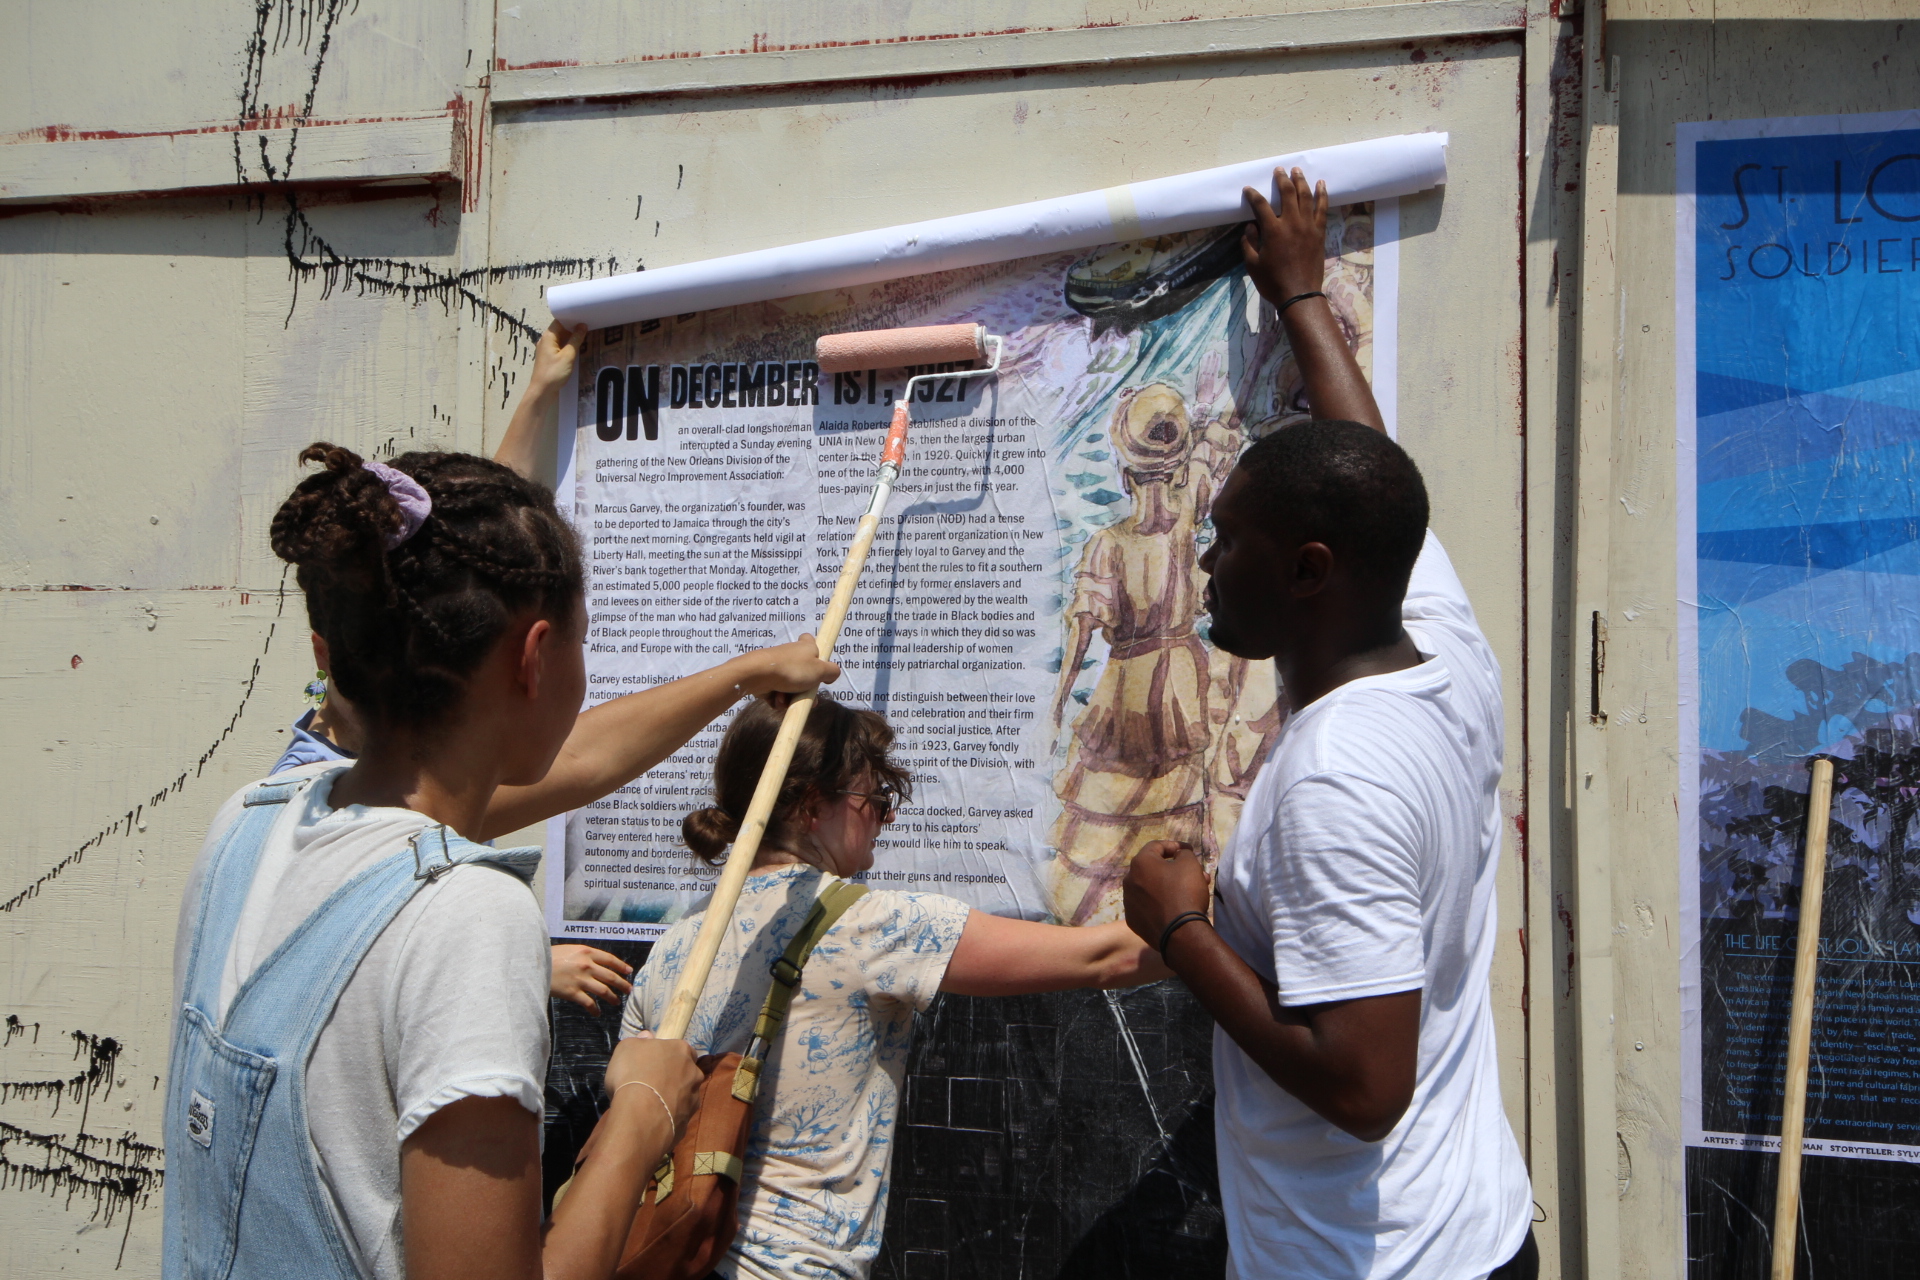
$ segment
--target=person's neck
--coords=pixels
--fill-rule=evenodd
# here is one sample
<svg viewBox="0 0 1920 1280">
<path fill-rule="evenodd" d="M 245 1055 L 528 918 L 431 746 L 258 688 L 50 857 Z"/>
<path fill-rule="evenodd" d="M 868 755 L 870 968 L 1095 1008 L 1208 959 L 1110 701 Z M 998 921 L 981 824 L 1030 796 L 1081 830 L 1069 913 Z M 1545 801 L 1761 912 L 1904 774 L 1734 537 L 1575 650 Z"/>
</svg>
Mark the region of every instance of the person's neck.
<svg viewBox="0 0 1920 1280">
<path fill-rule="evenodd" d="M 1280 684 L 1289 705 L 1296 713 L 1347 683 L 1367 677 L 1393 673 L 1419 665 L 1423 660 L 1416 645 L 1395 617 L 1390 639 L 1382 627 L 1365 636 L 1328 635 L 1289 654 L 1277 655 L 1274 660 Z"/>
<path fill-rule="evenodd" d="M 340 713 L 330 696 L 318 706 L 308 724 L 308 731 L 332 744 L 337 748 L 351 755 L 358 756 L 361 743 L 351 721 Z"/>
<path fill-rule="evenodd" d="M 483 752 L 461 747 L 486 741 L 480 734 L 452 731 L 427 744 L 412 734 L 370 734 L 355 764 L 335 781 L 329 800 L 335 808 L 355 805 L 408 808 L 473 839 L 482 826 L 490 799 L 499 784 L 496 763 Z"/>
<path fill-rule="evenodd" d="M 823 851 L 819 859 L 809 859 L 788 850 L 763 846 L 756 853 L 754 862 L 749 874 L 770 873 L 794 866 L 804 866 L 813 868 L 845 880 L 858 873 L 844 870 L 837 864 L 838 860 L 829 852 Z"/>
<path fill-rule="evenodd" d="M 763 845 L 756 853 L 749 874 L 771 873 L 788 867 L 810 865 L 798 855 L 784 849 L 772 848 Z"/>
</svg>

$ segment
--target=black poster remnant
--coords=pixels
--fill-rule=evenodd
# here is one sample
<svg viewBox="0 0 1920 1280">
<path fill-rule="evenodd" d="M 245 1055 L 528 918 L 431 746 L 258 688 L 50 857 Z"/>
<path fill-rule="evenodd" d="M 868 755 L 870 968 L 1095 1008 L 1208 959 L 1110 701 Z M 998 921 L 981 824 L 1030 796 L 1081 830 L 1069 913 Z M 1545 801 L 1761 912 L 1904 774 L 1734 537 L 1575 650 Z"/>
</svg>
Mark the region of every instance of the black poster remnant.
<svg viewBox="0 0 1920 1280">
<path fill-rule="evenodd" d="M 885 1232 L 874 1280 L 1032 1280 L 1056 1277 L 1092 1280 L 1206 1280 L 1224 1273 L 1226 1242 L 1215 1167 L 1210 1020 L 1181 984 L 1169 981 L 1126 992 L 1079 991 L 993 1000 L 944 995 L 916 1023 L 903 1118 L 895 1139 Z M 594 1019 L 572 1003 L 555 1001 L 543 1161 L 547 1197 L 564 1181 L 602 1106 L 597 1087 L 619 1027 L 614 1010 Z M 598 944 L 638 966 L 651 943 Z"/>
</svg>

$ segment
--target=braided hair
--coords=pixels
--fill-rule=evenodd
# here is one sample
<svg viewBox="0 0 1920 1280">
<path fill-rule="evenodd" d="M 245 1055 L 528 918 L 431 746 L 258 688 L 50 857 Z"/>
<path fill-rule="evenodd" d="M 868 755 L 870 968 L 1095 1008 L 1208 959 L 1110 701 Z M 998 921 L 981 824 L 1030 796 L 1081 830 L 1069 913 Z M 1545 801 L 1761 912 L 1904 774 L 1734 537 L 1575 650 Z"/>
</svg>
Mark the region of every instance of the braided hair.
<svg viewBox="0 0 1920 1280">
<path fill-rule="evenodd" d="M 530 609 L 566 629 L 585 588 L 577 538 L 558 512 L 550 491 L 496 462 L 462 453 L 412 452 L 392 459 L 391 467 L 412 477 L 432 499 L 432 511 L 415 535 L 389 550 L 386 542 L 405 527 L 401 509 L 382 481 L 349 449 L 317 442 L 301 452 L 300 462 L 320 462 L 324 469 L 301 480 L 273 518 L 269 532 L 274 553 L 296 566 L 313 629 L 327 641 L 337 688 L 373 722 L 396 727 L 431 728 L 455 710 L 471 676 L 517 615 Z"/>
</svg>

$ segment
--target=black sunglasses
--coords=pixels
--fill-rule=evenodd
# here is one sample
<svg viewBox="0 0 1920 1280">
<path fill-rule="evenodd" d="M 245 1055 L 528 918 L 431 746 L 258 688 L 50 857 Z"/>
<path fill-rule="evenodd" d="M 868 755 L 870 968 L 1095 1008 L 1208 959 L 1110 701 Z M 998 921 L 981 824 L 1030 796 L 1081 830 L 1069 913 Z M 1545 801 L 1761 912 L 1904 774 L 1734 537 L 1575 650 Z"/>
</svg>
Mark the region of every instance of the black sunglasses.
<svg viewBox="0 0 1920 1280">
<path fill-rule="evenodd" d="M 898 801 L 898 795 L 890 786 L 882 786 L 874 792 L 843 791 L 838 794 L 846 796 L 856 796 L 867 800 L 877 819 L 883 823 L 891 821 Z"/>
</svg>

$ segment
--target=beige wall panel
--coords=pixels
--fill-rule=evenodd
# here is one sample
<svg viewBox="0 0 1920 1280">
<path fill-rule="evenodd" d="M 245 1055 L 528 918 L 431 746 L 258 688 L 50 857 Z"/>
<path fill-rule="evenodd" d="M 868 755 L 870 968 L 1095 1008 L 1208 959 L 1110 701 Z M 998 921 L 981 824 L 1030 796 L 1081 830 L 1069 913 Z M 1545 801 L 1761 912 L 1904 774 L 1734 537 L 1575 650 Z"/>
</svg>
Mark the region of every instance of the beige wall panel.
<svg viewBox="0 0 1920 1280">
<path fill-rule="evenodd" d="M 288 215 L 283 209 L 258 220 L 248 217 L 249 283 L 244 319 L 249 366 L 241 415 L 247 427 L 229 486 L 236 488 L 241 509 L 237 523 L 238 581 L 256 590 L 273 589 L 283 566 L 269 547 L 268 528 L 273 514 L 302 474 L 297 453 L 316 440 L 340 444 L 367 456 L 388 456 L 417 448 L 479 448 L 477 433 L 455 430 L 455 341 L 465 313 L 447 297 L 391 295 L 357 280 L 351 269 L 292 278 L 284 246 Z M 350 259 L 404 260 L 441 274 L 456 271 L 457 193 L 316 206 L 304 210 L 307 223 L 335 253 Z M 306 248 L 301 261 L 323 263 L 326 251 L 317 243 Z"/>
<path fill-rule="evenodd" d="M 525 0 L 499 12 L 497 58 L 500 69 L 559 64 L 582 64 L 1005 33 L 1150 24 L 1212 18 L 1359 8 L 1402 0 L 1174 0 L 938 0 L 934 3 L 899 4 L 883 0 L 811 0 L 772 6 L 760 0 L 717 0 L 699 5 L 626 7 L 598 5 L 577 0 Z"/>
<path fill-rule="evenodd" d="M 59 1100 L 16 1095 L 0 1100 L 0 1122 L 126 1163 L 130 1158 L 84 1143 L 82 1136 L 159 1143 L 163 1105 L 153 1077 L 164 1076 L 168 1046 L 173 925 L 185 877 L 217 804 L 272 763 L 310 667 L 294 596 L 276 623 L 277 597 L 224 591 L 0 591 L 0 631 L 8 658 L 0 678 L 0 812 L 8 816 L 8 840 L 0 855 L 1 891 L 8 900 L 103 831 L 104 839 L 1 918 L 0 1010 L 40 1033 L 13 1037 L 0 1048 L 0 1080 L 63 1080 L 86 1070 L 87 1054 L 75 1058 L 72 1031 L 114 1039 L 121 1047 L 111 1086 Z M 160 1200 L 156 1194 L 127 1221 L 123 1208 L 108 1227 L 86 1196 L 15 1182 L 0 1195 L 0 1272 L 12 1276 L 113 1275 L 125 1240 L 124 1275 L 159 1274 Z M 0 1154 L 23 1165 L 45 1160 L 45 1149 L 11 1130 L 0 1130 Z"/>
<path fill-rule="evenodd" d="M 1680 922 L 1677 918 L 1677 627 L 1675 573 L 1674 337 L 1675 127 L 1679 122 L 1896 110 L 1920 102 L 1920 35 L 1911 22 L 1739 21 L 1618 21 L 1608 24 L 1608 51 L 1621 67 L 1621 193 L 1618 239 L 1621 398 L 1614 456 L 1607 658 L 1604 689 L 1613 803 L 1614 921 L 1621 1188 L 1620 1254 L 1623 1274 L 1664 1278 L 1684 1275 L 1683 1152 L 1680 1143 Z M 1832 17 L 1862 7 L 1834 5 Z"/>
<path fill-rule="evenodd" d="M 95 1092 L 86 1132 L 158 1138 L 173 924 L 184 875 L 216 805 L 277 755 L 311 669 L 302 606 L 266 545 L 267 520 L 297 476 L 297 448 L 327 438 L 369 454 L 497 441 L 527 363 L 523 324 L 543 326 L 542 278 L 475 281 L 474 290 L 513 319 L 480 316 L 451 292 L 395 292 L 355 276 L 417 285 L 456 268 L 517 266 L 577 255 L 653 266 L 1200 168 L 1276 151 L 1427 128 L 1453 131 L 1449 186 L 1403 203 L 1400 434 L 1426 468 L 1440 528 L 1508 673 L 1510 811 L 1517 811 L 1523 773 L 1520 341 L 1519 44 L 1512 39 L 1074 72 L 550 107 L 503 112 L 490 163 L 491 200 L 448 190 L 373 201 L 307 198 L 306 225 L 349 264 L 334 276 L 289 274 L 285 199 L 157 202 L 0 218 L 0 578 L 1 809 L 13 838 L 0 854 L 1 901 L 186 774 L 129 836 L 117 830 L 0 920 L 6 948 L 1 1010 L 42 1031 L 0 1046 L 0 1081 L 72 1075 L 70 1031 L 113 1037 L 123 1045 L 112 1094 Z M 55 124 L 130 132 L 232 120 L 255 9 L 236 0 L 146 9 L 0 2 L 0 75 L 0 135 Z M 761 46 L 1326 9 L 1329 0 L 941 4 L 592 6 L 523 2 L 498 11 L 504 61 L 596 61 Z M 341 7 L 313 107 L 325 119 L 445 110 L 467 70 L 467 3 L 363 3 Z M 0 1274 L 114 1273 L 127 1219 L 96 1225 L 89 1203 L 30 1186 L 0 1189 Z M 1495 974 L 1508 1111 L 1526 1142 L 1519 875 L 1510 857 L 1502 876 L 1502 946 Z M 318 44 L 305 47 L 295 38 L 270 53 L 258 100 L 263 109 L 304 103 Z M 15 1096 L 0 1102 L 0 1120 L 35 1134 L 78 1134 L 79 1109 Z M 121 1273 L 157 1274 L 158 1199 L 135 1215 Z M 325 12 L 318 0 L 272 0 L 271 18 Z M 327 253 L 295 235 L 305 262 Z"/>
<path fill-rule="evenodd" d="M 466 0 L 413 0 L 406 4 L 354 4 L 347 0 L 218 0 L 151 5 L 108 3 L 64 4 L 6 0 L 0 14 L 0 140 L 27 132 L 152 132 L 228 123 L 237 118 L 258 16 L 262 15 L 265 52 L 254 102 L 263 117 L 306 114 L 308 93 L 313 92 L 312 117 L 330 120 L 442 111 L 459 92 L 469 52 L 464 37 Z M 325 64 L 316 90 L 314 68 L 326 36 Z"/>
<path fill-rule="evenodd" d="M 1096 188 L 1305 147 L 1427 129 L 1452 131 L 1446 190 L 1403 201 L 1400 436 L 1425 469 L 1440 530 L 1508 674 L 1508 814 L 1518 815 L 1524 780 L 1521 691 L 1523 470 L 1519 275 L 1519 41 L 1503 40 L 1154 66 L 1115 73 L 1044 73 L 912 86 L 880 85 L 530 108 L 500 115 L 493 148 L 492 246 L 496 261 L 532 260 L 560 254 L 611 255 L 656 266 Z M 1520 932 L 1527 921 L 1510 844 L 1501 885 L 1502 948 L 1495 967 L 1504 1088 L 1516 1131 L 1525 1142 L 1526 1091 Z M 535 309 L 535 283 L 507 282 L 492 295 L 510 310 Z"/>
<path fill-rule="evenodd" d="M 0 347 L 9 354 L 0 369 L 0 576 L 7 586 L 65 584 L 127 588 L 207 586 L 233 582 L 235 494 L 229 479 L 239 458 L 242 317 L 247 217 L 223 201 L 157 216 L 124 208 L 81 217 L 43 213 L 0 219 Z"/>
<path fill-rule="evenodd" d="M 1606 6 L 1609 21 L 1678 20 L 1686 19 L 1721 22 L 1755 20 L 1900 21 L 1913 19 L 1914 9 L 1911 0 L 1616 0 Z"/>
<path fill-rule="evenodd" d="M 420 447 L 478 446 L 479 427 L 455 428 L 458 307 L 363 289 L 348 275 L 290 279 L 285 208 L 219 200 L 138 204 L 87 214 L 45 212 L 0 220 L 0 375 L 0 694 L 0 803 L 12 838 L 0 856 L 0 902 L 11 897 L 144 802 L 133 835 L 115 829 L 33 897 L 0 914 L 6 944 L 0 1012 L 41 1026 L 41 1045 L 17 1037 L 0 1050 L 0 1082 L 74 1076 L 72 1030 L 113 1038 L 123 1045 L 112 1095 L 96 1092 L 84 1133 L 158 1141 L 161 1102 L 150 1081 L 165 1068 L 173 923 L 184 878 L 217 804 L 272 764 L 313 670 L 302 599 L 267 544 L 268 521 L 299 475 L 297 450 L 325 438 L 374 456 Z M 0 1193 L 0 1274 L 43 1274 L 63 1254 L 79 1274 L 113 1274 L 127 1219 L 99 1227 L 89 1202 L 56 1189 L 13 1184 Z M 459 226 L 458 193 L 312 206 L 307 223 L 339 255 L 450 270 Z M 82 1108 L 16 1096 L 0 1100 L 0 1122 L 75 1143 Z M 138 1211 L 126 1246 L 128 1274 L 158 1274 L 158 1198 Z M 38 1148 L 15 1136 L 0 1156 L 26 1163 Z M 515 361 L 474 380 L 504 386 Z"/>
<path fill-rule="evenodd" d="M 252 4 L 245 0 L 189 5 L 144 6 L 38 3 L 33 0 L 7 0 L 0 10 L 9 37 L 0 43 L 0 136 L 57 125 L 85 130 L 159 129 L 232 118 L 245 45 L 253 26 Z"/>
</svg>

